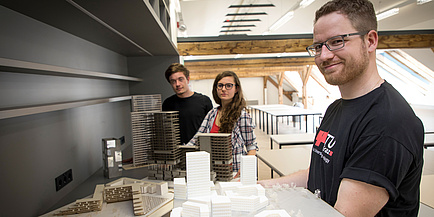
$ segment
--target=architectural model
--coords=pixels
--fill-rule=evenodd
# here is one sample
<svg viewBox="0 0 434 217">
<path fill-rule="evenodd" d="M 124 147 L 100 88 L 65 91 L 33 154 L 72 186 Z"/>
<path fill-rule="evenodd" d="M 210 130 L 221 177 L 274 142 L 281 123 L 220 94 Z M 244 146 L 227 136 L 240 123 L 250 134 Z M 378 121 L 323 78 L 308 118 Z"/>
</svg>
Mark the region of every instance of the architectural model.
<svg viewBox="0 0 434 217">
<path fill-rule="evenodd" d="M 170 181 L 176 178 L 186 177 L 186 153 L 198 151 L 196 150 L 206 151 L 211 154 L 211 180 L 228 181 L 232 180 L 233 176 L 232 161 L 232 151 L 231 134 L 209 133 L 199 134 L 198 139 L 199 147 L 195 146 L 180 146 L 179 119 L 177 111 L 161 111 L 161 95 L 140 95 L 132 97 L 132 103 L 133 111 L 131 112 L 133 145 L 133 167 L 147 166 L 149 170 L 149 179 L 163 180 Z"/>
<path fill-rule="evenodd" d="M 198 197 L 209 197 L 211 193 L 210 182 L 210 154 L 203 151 L 197 152 L 191 152 L 186 154 L 187 166 L 187 199 Z"/>
<path fill-rule="evenodd" d="M 127 178 L 122 178 L 105 185 L 97 185 L 92 198 L 78 200 L 72 205 L 63 210 L 59 211 L 54 215 L 68 215 L 91 212 L 101 211 L 103 202 L 111 203 L 129 200 L 133 200 L 133 209 L 135 215 L 150 215 L 161 207 L 167 205 L 173 201 L 173 194 L 168 193 L 168 186 L 167 182 L 159 182 L 161 183 L 150 182 Z"/>
<path fill-rule="evenodd" d="M 153 112 L 153 126 L 150 130 L 151 134 L 151 154 L 148 159 L 148 163 L 154 165 L 149 168 L 149 179 L 154 179 L 170 181 L 176 178 L 186 174 L 182 172 L 180 166 L 181 152 L 179 148 L 180 139 L 179 128 L 179 118 L 178 116 L 179 112 L 175 111 L 169 111 L 165 112 Z"/>
<path fill-rule="evenodd" d="M 202 133 L 198 134 L 197 133 L 199 146 L 201 151 L 205 151 L 211 154 L 211 170 L 215 172 L 217 181 L 229 181 L 233 179 L 233 168 L 232 161 L 233 163 L 232 151 L 231 134 L 223 133 Z"/>
<path fill-rule="evenodd" d="M 150 112 L 155 111 L 162 111 L 161 96 L 160 94 L 155 94 L 153 95 L 136 95 L 132 96 L 131 104 L 132 110 L 132 112 L 141 112 L 146 111 Z"/>
<path fill-rule="evenodd" d="M 185 177 L 185 159 L 181 163 L 183 153 L 196 150 L 195 148 L 186 149 L 180 148 L 179 117 L 177 111 L 161 111 L 161 99 L 160 95 L 142 95 L 138 96 L 133 96 L 131 117 L 132 121 L 133 153 L 133 167 L 144 166 L 148 166 L 149 172 L 149 179 L 165 180 L 170 181 L 177 177 Z"/>
<path fill-rule="evenodd" d="M 154 122 L 154 112 L 161 112 L 162 108 L 161 103 L 161 95 L 156 94 L 154 95 L 138 95 L 132 96 L 131 104 L 132 110 L 131 114 L 133 147 L 133 165 L 134 167 L 146 165 L 148 164 L 148 158 L 150 154 L 151 146 L 151 139 Z"/>
<path fill-rule="evenodd" d="M 59 216 L 66 215 L 78 214 L 83 213 L 100 211 L 102 210 L 104 185 L 97 185 L 93 194 L 92 198 L 78 199 L 75 203 L 64 210 L 60 210 L 60 211 L 54 214 L 55 215 Z"/>
<path fill-rule="evenodd" d="M 265 195 L 265 189 L 260 185 L 256 183 L 256 156 L 241 156 L 241 182 L 218 182 L 216 188 L 220 191 L 213 190 L 210 186 L 207 172 L 211 168 L 203 165 L 211 165 L 210 158 L 210 154 L 204 151 L 187 153 L 187 183 L 184 178 L 180 178 L 174 179 L 174 190 L 176 199 L 186 199 L 187 201 L 182 204 L 182 207 L 178 207 L 172 210 L 171 217 L 202 216 L 210 216 L 215 217 L 226 216 L 231 216 L 233 211 L 249 214 L 253 213 L 257 213 L 258 217 L 265 216 L 281 216 L 283 217 L 290 216 L 283 210 L 270 211 L 263 213 L 262 212 L 269 203 L 268 199 Z"/>
</svg>

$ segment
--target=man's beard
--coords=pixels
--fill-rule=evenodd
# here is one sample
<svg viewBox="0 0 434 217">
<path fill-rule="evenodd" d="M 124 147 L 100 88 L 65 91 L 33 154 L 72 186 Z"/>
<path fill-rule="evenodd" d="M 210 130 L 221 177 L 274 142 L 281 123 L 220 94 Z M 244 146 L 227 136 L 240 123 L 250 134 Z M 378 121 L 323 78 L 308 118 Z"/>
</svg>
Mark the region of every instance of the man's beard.
<svg viewBox="0 0 434 217">
<path fill-rule="evenodd" d="M 329 74 L 324 74 L 321 69 L 321 72 L 324 76 L 327 82 L 331 85 L 342 85 L 347 83 L 358 77 L 364 73 L 368 65 L 369 59 L 368 55 L 366 52 L 366 47 L 363 43 L 362 45 L 362 49 L 360 49 L 360 53 L 356 60 L 353 58 L 351 63 L 349 63 L 345 60 L 342 60 L 343 62 L 344 67 L 337 75 L 336 72 Z M 327 62 L 323 62 L 322 65 L 326 65 L 329 63 Z"/>
</svg>

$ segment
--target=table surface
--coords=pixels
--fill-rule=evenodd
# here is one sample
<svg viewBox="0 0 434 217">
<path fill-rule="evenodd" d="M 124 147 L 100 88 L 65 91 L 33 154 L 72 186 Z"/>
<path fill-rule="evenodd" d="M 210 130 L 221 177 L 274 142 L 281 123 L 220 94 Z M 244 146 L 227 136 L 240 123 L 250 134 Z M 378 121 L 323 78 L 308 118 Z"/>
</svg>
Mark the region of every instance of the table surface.
<svg viewBox="0 0 434 217">
<path fill-rule="evenodd" d="M 297 107 L 286 105 L 278 105 L 280 104 L 274 105 L 275 104 L 271 105 L 267 105 L 249 106 L 252 108 L 268 113 L 271 115 L 277 116 L 288 115 L 308 115 L 317 114 L 321 116 L 322 112 L 314 110 Z"/>
<path fill-rule="evenodd" d="M 297 146 L 290 146 L 283 149 L 263 150 L 259 150 L 257 153 L 257 157 L 273 170 L 280 175 L 287 175 L 300 170 L 306 169 L 309 167 L 312 147 L 312 145 L 299 145 Z"/>
<path fill-rule="evenodd" d="M 134 216 L 133 201 L 129 200 L 130 201 L 125 201 L 112 203 L 108 203 L 104 202 L 102 206 L 102 211 L 84 213 L 80 214 L 70 215 L 66 216 L 83 217 L 90 217 L 88 216 L 97 217 L 105 217 L 109 216 L 126 217 L 130 217 Z M 147 215 L 142 216 L 149 217 L 160 217 L 168 213 L 172 210 L 173 206 L 173 199 L 164 206 L 152 213 Z M 66 208 L 66 206 L 58 209 L 45 214 L 40 217 L 49 217 L 56 216 L 55 213 Z M 72 205 L 73 203 L 69 204 Z"/>
<path fill-rule="evenodd" d="M 425 134 L 425 136 L 424 145 L 431 146 L 433 146 L 434 144 L 434 134 Z"/>
<path fill-rule="evenodd" d="M 298 187 L 294 188 L 288 187 L 272 187 L 270 188 L 266 188 L 266 195 L 269 200 L 269 204 L 266 209 L 276 210 L 283 209 L 292 216 L 297 216 L 298 213 L 303 214 L 300 216 L 317 216 L 340 217 L 344 216 L 328 204 L 322 200 L 318 198 L 311 192 L 306 189 Z M 232 217 L 251 217 L 264 210 L 260 210 L 256 213 L 250 213 L 246 212 L 232 211 Z M 186 200 L 175 199 L 174 204 L 174 208 L 181 207 Z"/>
<path fill-rule="evenodd" d="M 270 139 L 275 142 L 279 144 L 283 144 L 300 143 L 306 142 L 306 144 L 312 144 L 314 140 L 315 134 L 311 133 L 297 133 L 295 134 L 286 134 L 274 135 L 270 135 Z"/>
</svg>

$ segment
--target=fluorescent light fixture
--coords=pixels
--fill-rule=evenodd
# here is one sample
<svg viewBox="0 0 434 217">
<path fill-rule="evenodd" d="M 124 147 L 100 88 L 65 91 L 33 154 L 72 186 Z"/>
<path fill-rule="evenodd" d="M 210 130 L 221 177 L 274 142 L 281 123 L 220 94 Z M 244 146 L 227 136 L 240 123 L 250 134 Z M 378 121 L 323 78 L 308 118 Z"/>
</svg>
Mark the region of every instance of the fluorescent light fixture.
<svg viewBox="0 0 434 217">
<path fill-rule="evenodd" d="M 302 0 L 299 5 L 301 7 L 299 8 L 304 8 L 308 6 L 316 0 Z"/>
<path fill-rule="evenodd" d="M 377 21 L 384 19 L 397 14 L 399 13 L 399 8 L 395 8 L 391 9 L 382 13 L 378 14 L 377 17 Z"/>
<path fill-rule="evenodd" d="M 278 29 L 291 19 L 292 19 L 294 15 L 294 11 L 289 11 L 285 14 L 271 26 L 268 30 L 268 32 L 272 32 L 277 30 Z"/>
<path fill-rule="evenodd" d="M 421 5 L 432 1 L 433 0 L 417 0 L 417 5 Z"/>
</svg>

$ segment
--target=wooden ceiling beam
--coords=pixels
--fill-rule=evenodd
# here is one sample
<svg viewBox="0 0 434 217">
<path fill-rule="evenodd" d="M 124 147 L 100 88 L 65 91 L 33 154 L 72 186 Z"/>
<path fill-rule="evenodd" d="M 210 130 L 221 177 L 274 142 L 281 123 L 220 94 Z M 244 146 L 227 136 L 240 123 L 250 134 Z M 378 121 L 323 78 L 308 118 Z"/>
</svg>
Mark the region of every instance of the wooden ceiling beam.
<svg viewBox="0 0 434 217">
<path fill-rule="evenodd" d="M 253 54 L 276 53 L 306 52 L 305 48 L 312 44 L 312 35 L 308 36 L 311 38 L 306 38 L 306 35 L 300 35 L 298 39 L 296 34 L 291 39 L 278 39 L 256 40 L 221 41 L 191 42 L 186 42 L 178 41 L 178 51 L 181 56 L 200 55 L 217 55 L 240 54 Z M 434 34 L 432 30 L 420 31 L 421 33 L 409 31 L 394 32 L 385 34 L 379 33 L 379 40 L 377 49 L 393 49 L 416 48 L 434 48 Z"/>
<path fill-rule="evenodd" d="M 290 58 L 284 57 L 286 58 L 278 58 L 244 59 L 222 60 L 216 60 L 194 61 L 185 61 L 184 64 L 190 71 L 196 69 L 206 69 L 227 68 L 246 68 L 269 67 L 280 67 L 297 66 L 314 65 L 315 63 L 313 57 L 296 57 Z"/>
<path fill-rule="evenodd" d="M 225 68 L 203 69 L 189 69 L 190 73 L 190 80 L 213 79 L 220 73 L 224 71 L 232 71 L 236 73 L 240 77 L 260 77 L 276 75 L 282 72 L 289 71 L 298 71 L 302 69 L 302 66 L 294 66 L 292 67 L 266 67 L 244 68 Z"/>
</svg>

